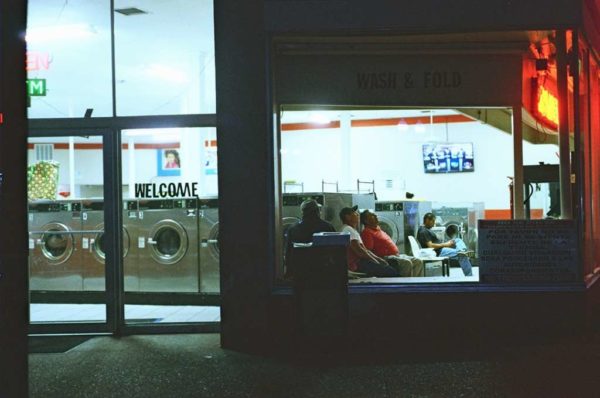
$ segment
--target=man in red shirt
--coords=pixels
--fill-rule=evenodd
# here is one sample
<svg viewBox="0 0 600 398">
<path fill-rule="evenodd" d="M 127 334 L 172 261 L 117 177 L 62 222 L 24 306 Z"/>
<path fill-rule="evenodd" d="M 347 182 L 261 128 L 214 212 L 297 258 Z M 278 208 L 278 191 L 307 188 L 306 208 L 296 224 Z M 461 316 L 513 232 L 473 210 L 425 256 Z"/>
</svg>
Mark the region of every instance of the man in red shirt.
<svg viewBox="0 0 600 398">
<path fill-rule="evenodd" d="M 388 235 L 379 226 L 379 221 L 376 214 L 364 209 L 360 216 L 360 220 L 364 227 L 361 233 L 361 237 L 365 247 L 378 256 L 384 258 L 388 263 L 396 268 L 402 277 L 410 277 L 423 276 L 424 269 L 422 260 L 399 253 L 397 246 Z"/>
</svg>

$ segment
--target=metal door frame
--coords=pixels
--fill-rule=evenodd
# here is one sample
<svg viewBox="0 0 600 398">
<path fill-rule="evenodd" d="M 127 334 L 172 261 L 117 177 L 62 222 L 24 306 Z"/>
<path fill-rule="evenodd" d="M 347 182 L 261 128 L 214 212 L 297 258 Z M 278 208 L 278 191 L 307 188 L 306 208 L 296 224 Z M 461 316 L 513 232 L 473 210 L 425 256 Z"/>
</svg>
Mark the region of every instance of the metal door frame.
<svg viewBox="0 0 600 398">
<path fill-rule="evenodd" d="M 115 230 L 120 221 L 115 215 L 115 209 L 121 209 L 116 204 L 115 199 L 120 193 L 115 191 L 115 183 L 110 183 L 116 170 L 120 170 L 120 150 L 115 151 L 114 143 L 116 134 L 109 129 L 67 127 L 58 129 L 54 128 L 45 129 L 35 128 L 29 130 L 28 138 L 42 138 L 80 136 L 89 136 L 102 137 L 103 150 L 103 162 L 104 212 L 105 236 L 111 244 L 107 245 L 106 264 L 115 264 L 111 267 L 105 267 L 105 283 L 106 288 L 104 292 L 100 292 L 98 296 L 104 295 L 103 302 L 106 306 L 106 322 L 92 322 L 62 323 L 58 322 L 39 324 L 29 324 L 29 334 L 84 333 L 113 333 L 116 328 L 116 304 L 119 295 L 116 294 L 118 287 L 117 283 L 122 265 L 115 262 L 115 258 L 120 262 L 116 253 L 120 252 L 122 243 L 115 247 L 112 243 L 116 239 Z M 119 155 L 118 159 L 112 156 L 116 151 Z"/>
<path fill-rule="evenodd" d="M 117 335 L 210 332 L 220 332 L 220 323 L 144 324 L 126 324 L 124 310 L 125 303 L 123 259 L 118 253 L 122 252 L 122 232 L 115 233 L 123 224 L 121 207 L 122 199 L 121 152 L 122 130 L 164 128 L 216 128 L 216 114 L 192 114 L 188 115 L 141 116 L 80 118 L 30 119 L 28 137 L 52 137 L 76 135 L 103 136 L 104 215 L 106 247 L 107 247 L 105 264 L 115 264 L 106 268 L 105 302 L 107 306 L 107 317 L 105 323 L 90 322 L 45 324 L 29 325 L 29 334 L 51 334 L 74 333 L 109 334 Z M 220 305 L 220 294 L 194 298 L 192 305 Z M 190 305 L 189 298 L 182 300 L 174 296 L 172 300 L 173 304 Z M 135 296 L 131 304 L 146 303 Z"/>
</svg>

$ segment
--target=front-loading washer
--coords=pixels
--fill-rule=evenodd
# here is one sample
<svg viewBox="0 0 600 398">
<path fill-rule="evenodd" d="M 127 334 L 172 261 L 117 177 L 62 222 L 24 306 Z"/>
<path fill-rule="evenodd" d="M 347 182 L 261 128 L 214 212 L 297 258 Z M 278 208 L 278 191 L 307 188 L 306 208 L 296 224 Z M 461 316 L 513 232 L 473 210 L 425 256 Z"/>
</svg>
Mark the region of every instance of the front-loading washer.
<svg viewBox="0 0 600 398">
<path fill-rule="evenodd" d="M 29 240 L 29 257 L 30 291 L 81 291 L 83 287 L 82 266 L 82 257 L 80 243 L 81 233 L 81 203 L 77 201 L 35 201 L 28 204 Z"/>
<path fill-rule="evenodd" d="M 104 201 L 101 199 L 85 200 L 82 200 L 82 237 L 81 241 L 83 264 L 83 289 L 91 291 L 105 291 L 106 258 L 106 243 L 104 229 Z M 131 249 L 131 238 L 128 230 L 123 226 L 121 233 L 123 244 L 123 257 L 125 260 Z M 125 274 L 124 282 L 126 291 L 132 290 L 132 280 Z"/>
<path fill-rule="evenodd" d="M 139 273 L 140 291 L 147 292 L 198 292 L 198 246 L 197 199 L 138 200 L 138 222 L 140 239 L 145 239 L 145 247 L 139 248 Z"/>
</svg>

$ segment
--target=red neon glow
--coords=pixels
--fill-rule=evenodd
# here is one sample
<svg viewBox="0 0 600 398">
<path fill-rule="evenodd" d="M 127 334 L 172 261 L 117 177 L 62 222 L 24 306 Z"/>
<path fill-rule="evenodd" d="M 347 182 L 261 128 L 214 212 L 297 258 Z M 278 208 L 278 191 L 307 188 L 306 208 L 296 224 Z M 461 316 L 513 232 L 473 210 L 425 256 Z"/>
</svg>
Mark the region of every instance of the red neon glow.
<svg viewBox="0 0 600 398">
<path fill-rule="evenodd" d="M 50 61 L 49 53 L 29 51 L 26 54 L 26 71 L 48 70 Z"/>
<path fill-rule="evenodd" d="M 537 92 L 535 104 L 534 104 L 536 116 L 544 122 L 553 128 L 557 128 L 559 123 L 558 110 L 558 98 L 545 87 L 541 85 L 537 87 Z"/>
<path fill-rule="evenodd" d="M 3 124 L 3 113 L 0 112 L 0 124 Z"/>
</svg>

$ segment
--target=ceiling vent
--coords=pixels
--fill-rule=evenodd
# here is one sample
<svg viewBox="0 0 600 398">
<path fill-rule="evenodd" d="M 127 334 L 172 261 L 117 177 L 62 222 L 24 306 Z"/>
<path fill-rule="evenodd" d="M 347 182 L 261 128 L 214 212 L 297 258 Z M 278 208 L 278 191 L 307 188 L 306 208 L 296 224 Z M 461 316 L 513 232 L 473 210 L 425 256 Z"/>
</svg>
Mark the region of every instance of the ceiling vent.
<svg viewBox="0 0 600 398">
<path fill-rule="evenodd" d="M 128 7 L 130 8 L 125 8 L 115 9 L 115 12 L 119 13 L 126 16 L 138 15 L 143 14 L 147 14 L 147 12 L 137 8 L 133 7 Z"/>
</svg>

